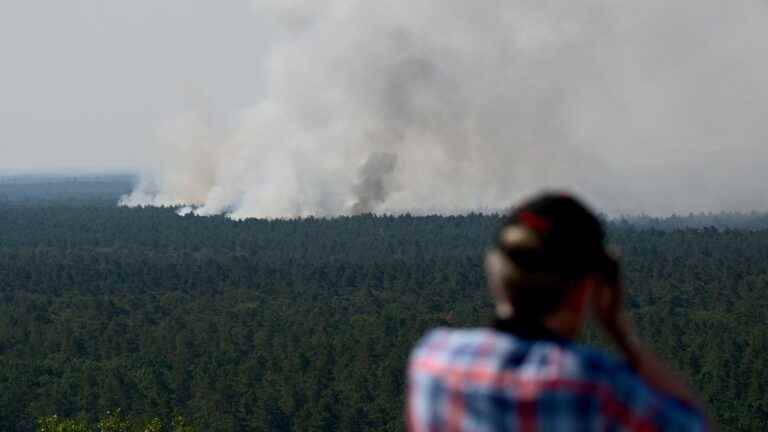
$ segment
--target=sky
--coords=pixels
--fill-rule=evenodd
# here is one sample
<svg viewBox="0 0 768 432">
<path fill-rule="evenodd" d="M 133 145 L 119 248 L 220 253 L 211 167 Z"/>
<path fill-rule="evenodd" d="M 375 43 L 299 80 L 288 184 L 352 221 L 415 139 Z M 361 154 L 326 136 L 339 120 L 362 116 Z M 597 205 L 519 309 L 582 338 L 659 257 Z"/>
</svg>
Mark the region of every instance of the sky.
<svg viewBox="0 0 768 432">
<path fill-rule="evenodd" d="M 222 118 L 254 101 L 260 93 L 260 64 L 266 44 L 265 32 L 247 0 L 210 1 L 198 0 L 2 0 L 0 4 L 0 149 L 0 172 L 49 171 L 134 171 L 143 165 L 146 155 L 157 142 L 158 128 L 192 104 L 202 104 Z"/>
<path fill-rule="evenodd" d="M 133 193 L 122 200 L 123 205 L 178 205 L 199 215 L 226 214 L 232 217 L 283 217 L 405 211 L 450 213 L 498 208 L 543 188 L 575 191 L 606 212 L 662 214 L 730 210 L 768 210 L 768 16 L 766 0 L 646 0 L 638 3 L 609 0 L 390 0 L 384 3 L 365 0 L 0 0 L 0 174 L 32 172 L 136 172 L 140 179 Z"/>
</svg>

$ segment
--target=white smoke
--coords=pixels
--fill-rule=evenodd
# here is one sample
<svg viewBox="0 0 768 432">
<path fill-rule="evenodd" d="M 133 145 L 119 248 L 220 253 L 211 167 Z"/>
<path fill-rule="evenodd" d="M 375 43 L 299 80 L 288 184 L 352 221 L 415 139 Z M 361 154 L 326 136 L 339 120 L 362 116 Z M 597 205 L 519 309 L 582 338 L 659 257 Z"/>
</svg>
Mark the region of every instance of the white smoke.
<svg viewBox="0 0 768 432">
<path fill-rule="evenodd" d="M 173 128 L 139 187 L 122 201 L 126 205 L 191 205 L 201 215 L 225 213 L 235 217 L 285 217 L 369 212 L 428 211 L 453 212 L 504 207 L 523 194 L 548 186 L 580 191 L 606 211 L 653 213 L 767 208 L 768 121 L 768 6 L 760 0 L 705 0 L 622 2 L 614 0 L 391 0 L 383 2 L 356 0 L 256 0 L 255 11 L 274 23 L 273 47 L 264 62 L 267 96 L 237 118 L 237 127 L 220 131 L 193 110 Z"/>
</svg>

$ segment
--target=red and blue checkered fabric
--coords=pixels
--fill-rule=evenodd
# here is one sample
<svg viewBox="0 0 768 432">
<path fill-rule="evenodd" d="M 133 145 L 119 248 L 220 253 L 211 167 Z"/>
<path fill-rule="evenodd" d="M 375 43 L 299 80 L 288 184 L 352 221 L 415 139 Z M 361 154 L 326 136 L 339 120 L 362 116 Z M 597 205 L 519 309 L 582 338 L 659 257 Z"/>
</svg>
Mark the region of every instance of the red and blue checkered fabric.
<svg viewBox="0 0 768 432">
<path fill-rule="evenodd" d="M 445 431 L 620 431 L 629 430 L 652 431 L 683 431 L 708 429 L 703 415 L 692 407 L 658 392 L 646 385 L 628 365 L 603 353 L 575 343 L 524 339 L 490 328 L 477 329 L 437 329 L 430 332 L 418 343 L 411 356 L 408 374 L 407 426 L 410 432 Z"/>
</svg>

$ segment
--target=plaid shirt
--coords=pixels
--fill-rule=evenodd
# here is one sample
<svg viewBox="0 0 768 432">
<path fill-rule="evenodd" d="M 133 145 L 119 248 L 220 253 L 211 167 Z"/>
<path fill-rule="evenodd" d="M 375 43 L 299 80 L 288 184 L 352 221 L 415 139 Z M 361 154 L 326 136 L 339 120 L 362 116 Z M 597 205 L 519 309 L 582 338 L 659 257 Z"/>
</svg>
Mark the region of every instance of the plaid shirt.
<svg viewBox="0 0 768 432">
<path fill-rule="evenodd" d="M 432 431 L 492 431 L 635 430 L 648 431 L 707 430 L 703 415 L 688 405 L 655 391 L 645 384 L 628 365 L 595 350 L 554 337 L 536 337 L 535 330 L 528 335 L 491 328 L 477 329 L 437 329 L 430 332 L 418 343 L 411 356 L 408 374 L 407 427 L 411 432 Z"/>
</svg>

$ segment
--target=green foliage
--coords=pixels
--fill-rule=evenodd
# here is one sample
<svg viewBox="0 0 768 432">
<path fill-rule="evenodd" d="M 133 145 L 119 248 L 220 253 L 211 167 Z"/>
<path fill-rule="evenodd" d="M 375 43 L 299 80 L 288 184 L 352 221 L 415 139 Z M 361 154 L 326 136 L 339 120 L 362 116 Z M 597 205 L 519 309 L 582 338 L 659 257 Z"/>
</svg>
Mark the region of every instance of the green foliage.
<svg viewBox="0 0 768 432">
<path fill-rule="evenodd" d="M 456 217 L 368 216 L 288 221 L 233 221 L 220 217 L 179 217 L 170 209 L 145 208 L 127 209 L 98 204 L 0 204 L 0 431 L 232 431 L 343 430 L 402 431 L 404 368 L 410 348 L 426 329 L 439 325 L 484 325 L 490 313 L 480 259 L 500 218 L 478 215 Z M 768 230 L 659 229 L 659 223 L 643 230 L 627 223 L 612 223 L 610 237 L 623 251 L 630 291 L 627 301 L 641 333 L 695 384 L 716 419 L 728 430 L 768 430 L 768 397 L 764 390 L 768 377 Z"/>
<path fill-rule="evenodd" d="M 41 418 L 38 421 L 38 432 L 91 432 L 90 428 L 86 422 L 82 420 L 62 419 L 55 415 Z"/>
<path fill-rule="evenodd" d="M 146 423 L 140 432 L 163 432 L 163 426 L 160 420 L 155 418 Z M 171 430 L 174 432 L 192 432 L 191 428 L 189 431 L 183 430 L 178 429 L 180 428 L 173 427 Z"/>
<path fill-rule="evenodd" d="M 89 425 L 87 421 L 62 418 L 55 415 L 40 418 L 37 422 L 37 432 L 161 432 L 165 431 L 176 432 L 197 432 L 197 429 L 186 424 L 182 417 L 178 416 L 173 419 L 169 427 L 165 428 L 160 420 L 156 418 L 146 421 L 131 420 L 122 415 L 120 409 L 112 412 L 108 411 L 105 416 L 98 420 L 94 426 Z"/>
<path fill-rule="evenodd" d="M 98 432 L 129 432 L 129 423 L 127 419 L 126 420 L 119 410 L 112 412 L 108 411 L 105 417 L 99 420 L 97 424 L 97 428 Z"/>
</svg>

